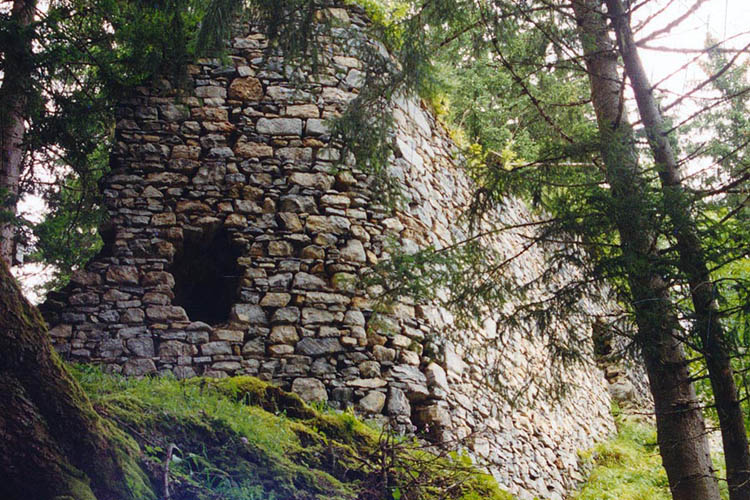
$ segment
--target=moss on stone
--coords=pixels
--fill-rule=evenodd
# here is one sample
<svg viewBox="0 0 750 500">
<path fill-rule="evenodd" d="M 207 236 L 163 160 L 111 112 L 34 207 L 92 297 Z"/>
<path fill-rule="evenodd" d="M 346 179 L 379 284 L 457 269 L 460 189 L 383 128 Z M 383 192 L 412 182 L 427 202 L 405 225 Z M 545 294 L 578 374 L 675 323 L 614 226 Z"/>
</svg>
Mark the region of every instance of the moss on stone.
<svg viewBox="0 0 750 500">
<path fill-rule="evenodd" d="M 141 466 L 148 472 L 153 490 L 160 491 L 166 452 L 171 442 L 179 448 L 170 464 L 170 485 L 173 499 L 213 499 L 219 494 L 228 499 L 323 499 L 332 500 L 390 498 L 402 487 L 408 498 L 433 499 L 441 498 L 506 500 L 511 497 L 500 491 L 491 476 L 478 472 L 466 457 L 456 455 L 439 457 L 427 452 L 413 441 L 384 438 L 385 433 L 363 423 L 349 412 L 335 413 L 307 406 L 299 397 L 253 377 L 235 377 L 223 379 L 194 379 L 185 381 L 163 378 L 137 380 L 105 375 L 90 367 L 78 367 L 75 373 L 102 415 L 107 416 L 136 441 L 142 453 Z M 389 484 L 383 484 L 383 463 L 388 463 Z M 418 480 L 407 464 L 420 464 Z"/>
</svg>

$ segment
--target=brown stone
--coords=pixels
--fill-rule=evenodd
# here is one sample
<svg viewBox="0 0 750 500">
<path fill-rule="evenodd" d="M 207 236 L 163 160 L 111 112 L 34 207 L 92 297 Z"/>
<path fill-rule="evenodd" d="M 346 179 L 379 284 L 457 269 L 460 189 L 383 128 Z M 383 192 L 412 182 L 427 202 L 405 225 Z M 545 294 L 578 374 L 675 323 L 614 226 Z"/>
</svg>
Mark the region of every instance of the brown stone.
<svg viewBox="0 0 750 500">
<path fill-rule="evenodd" d="M 261 306 L 268 307 L 284 307 L 288 305 L 291 300 L 291 295 L 287 293 L 268 292 L 263 298 L 260 303 Z"/>
<path fill-rule="evenodd" d="M 110 266 L 106 274 L 106 281 L 121 284 L 138 284 L 139 281 L 138 276 L 138 270 L 133 266 Z"/>
<path fill-rule="evenodd" d="M 176 217 L 174 213 L 170 212 L 166 212 L 164 213 L 156 214 L 152 216 L 151 221 L 151 226 L 163 226 L 172 225 L 176 224 Z"/>
<path fill-rule="evenodd" d="M 270 342 L 281 344 L 294 344 L 300 339 L 296 329 L 293 325 L 279 325 L 273 327 L 269 338 Z"/>
<path fill-rule="evenodd" d="M 240 77 L 233 80 L 229 88 L 229 98 L 247 101 L 257 101 L 263 99 L 263 88 L 261 83 L 257 78 L 251 77 Z"/>
<path fill-rule="evenodd" d="M 249 141 L 243 137 L 236 143 L 234 150 L 234 154 L 243 158 L 263 158 L 272 157 L 274 153 L 273 147 L 263 143 Z"/>
<path fill-rule="evenodd" d="M 318 106 L 313 104 L 304 104 L 300 105 L 291 105 L 286 107 L 286 116 L 304 118 L 317 118 L 320 116 L 320 112 Z"/>
</svg>

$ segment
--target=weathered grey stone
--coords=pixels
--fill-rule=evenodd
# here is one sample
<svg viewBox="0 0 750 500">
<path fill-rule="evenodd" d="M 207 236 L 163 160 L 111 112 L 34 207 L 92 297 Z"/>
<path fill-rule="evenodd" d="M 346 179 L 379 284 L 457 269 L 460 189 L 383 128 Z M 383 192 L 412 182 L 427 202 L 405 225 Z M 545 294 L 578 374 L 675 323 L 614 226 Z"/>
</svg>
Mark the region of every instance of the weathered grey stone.
<svg viewBox="0 0 750 500">
<path fill-rule="evenodd" d="M 205 356 L 209 356 L 225 354 L 232 354 L 232 349 L 230 343 L 225 341 L 218 341 L 214 342 L 210 342 L 200 345 L 201 354 Z"/>
<path fill-rule="evenodd" d="M 315 324 L 328 323 L 332 322 L 334 318 L 333 314 L 327 311 L 314 308 L 303 308 L 302 313 L 302 324 L 306 325 Z"/>
<path fill-rule="evenodd" d="M 347 385 L 360 388 L 369 388 L 371 389 L 384 387 L 389 384 L 384 380 L 380 378 L 357 378 L 346 382 Z"/>
<path fill-rule="evenodd" d="M 260 305 L 266 307 L 284 307 L 289 304 L 291 299 L 291 295 L 287 293 L 269 292 L 261 299 Z"/>
<path fill-rule="evenodd" d="M 292 195 L 281 196 L 279 209 L 283 212 L 300 213 L 316 213 L 316 203 L 314 198 L 310 196 Z"/>
<path fill-rule="evenodd" d="M 151 338 L 145 338 L 141 337 L 139 338 L 131 338 L 126 341 L 126 347 L 132 354 L 138 357 L 149 358 L 155 356 L 154 343 Z"/>
<path fill-rule="evenodd" d="M 120 315 L 120 321 L 124 323 L 141 323 L 144 321 L 145 317 L 144 311 L 142 309 L 130 308 L 123 311 Z"/>
<path fill-rule="evenodd" d="M 377 391 L 371 391 L 357 403 L 359 410 L 365 413 L 374 414 L 381 413 L 385 405 L 386 397 L 384 393 Z"/>
<path fill-rule="evenodd" d="M 121 339 L 105 339 L 99 343 L 98 350 L 98 355 L 103 358 L 112 358 L 120 356 L 123 352 L 123 343 Z"/>
<path fill-rule="evenodd" d="M 120 284 L 138 284 L 139 280 L 138 271 L 136 267 L 132 266 L 112 266 L 107 270 L 106 279 L 109 282 Z"/>
<path fill-rule="evenodd" d="M 183 308 L 178 306 L 151 306 L 146 308 L 146 315 L 150 320 L 159 321 L 167 321 L 171 320 L 178 321 L 187 321 L 188 318 Z"/>
<path fill-rule="evenodd" d="M 425 369 L 425 376 L 429 387 L 436 387 L 444 391 L 449 391 L 449 387 L 445 371 L 441 366 L 436 363 L 432 362 Z"/>
<path fill-rule="evenodd" d="M 379 361 L 384 362 L 393 362 L 396 357 L 396 352 L 394 349 L 385 347 L 380 345 L 374 345 L 373 348 L 373 354 L 375 358 Z"/>
<path fill-rule="evenodd" d="M 294 346 L 286 344 L 278 344 L 274 345 L 269 345 L 268 350 L 269 355 L 274 356 L 286 356 L 292 354 L 295 350 Z"/>
<path fill-rule="evenodd" d="M 122 374 L 128 376 L 141 376 L 154 373 L 156 372 L 156 367 L 154 363 L 151 359 L 139 359 L 130 359 L 123 364 Z"/>
<path fill-rule="evenodd" d="M 170 122 L 180 122 L 189 118 L 190 113 L 187 107 L 182 105 L 176 105 L 170 103 L 160 107 L 160 111 L 163 119 Z"/>
<path fill-rule="evenodd" d="M 388 394 L 387 413 L 393 416 L 404 415 L 411 416 L 411 407 L 408 399 L 403 391 L 395 387 L 391 387 Z"/>
<path fill-rule="evenodd" d="M 302 104 L 300 105 L 290 105 L 285 108 L 285 113 L 287 116 L 303 118 L 316 118 L 320 116 L 320 111 L 317 105 L 313 104 Z M 309 120 L 308 123 L 309 126 Z"/>
<path fill-rule="evenodd" d="M 244 344 L 242 351 L 242 355 L 261 355 L 265 354 L 265 345 L 262 339 L 252 339 Z"/>
<path fill-rule="evenodd" d="M 358 310 L 348 310 L 345 316 L 344 323 L 348 325 L 361 326 L 365 326 L 365 320 L 364 316 L 362 312 Z"/>
<path fill-rule="evenodd" d="M 322 216 L 312 215 L 307 218 L 306 225 L 307 230 L 312 233 L 321 233 L 344 234 L 348 232 L 351 226 L 351 222 L 347 218 L 339 216 Z"/>
<path fill-rule="evenodd" d="M 225 341 L 233 343 L 242 343 L 244 339 L 245 334 L 244 330 L 220 329 L 217 328 L 212 331 L 210 335 L 210 341 Z"/>
<path fill-rule="evenodd" d="M 366 256 L 364 248 L 362 242 L 358 240 L 354 239 L 348 241 L 345 247 L 341 250 L 340 254 L 342 258 L 346 261 L 357 262 L 362 263 L 366 262 Z"/>
<path fill-rule="evenodd" d="M 192 345 L 177 341 L 168 341 L 164 342 L 161 342 L 159 346 L 159 358 L 166 360 L 175 360 L 180 356 L 189 356 L 193 354 L 193 347 Z"/>
<path fill-rule="evenodd" d="M 609 393 L 612 399 L 620 403 L 637 403 L 637 397 L 635 388 L 631 382 L 626 379 L 620 379 L 608 386 Z"/>
<path fill-rule="evenodd" d="M 320 380 L 312 378 L 298 378 L 293 381 L 291 389 L 294 393 L 298 394 L 305 402 L 323 402 L 328 401 L 328 395 L 325 386 Z"/>
<path fill-rule="evenodd" d="M 302 133 L 302 120 L 295 118 L 275 118 L 271 119 L 265 118 L 259 118 L 257 125 L 257 131 L 262 134 L 279 135 L 293 135 L 300 136 Z"/>
<path fill-rule="evenodd" d="M 337 338 L 325 338 L 319 339 L 306 337 L 297 343 L 296 349 L 299 354 L 310 356 L 317 356 L 335 353 L 343 351 L 343 347 Z"/>
<path fill-rule="evenodd" d="M 365 378 L 376 378 L 381 376 L 381 372 L 380 365 L 377 361 L 364 361 L 358 365 L 361 376 Z"/>
<path fill-rule="evenodd" d="M 451 428 L 451 419 L 449 411 L 444 405 L 434 404 L 422 408 L 419 412 L 421 421 L 432 426 L 447 428 Z"/>
<path fill-rule="evenodd" d="M 321 289 L 326 287 L 326 282 L 322 279 L 317 276 L 312 275 L 308 273 L 300 272 L 295 275 L 293 280 L 292 287 L 305 290 L 314 290 Z"/>
<path fill-rule="evenodd" d="M 196 377 L 197 375 L 193 367 L 187 366 L 178 366 L 173 369 L 176 378 L 180 380 L 190 378 Z"/>
<path fill-rule="evenodd" d="M 296 329 L 293 325 L 280 325 L 272 327 L 269 339 L 271 343 L 292 344 L 296 343 L 299 339 Z"/>
<path fill-rule="evenodd" d="M 72 337 L 72 325 L 68 324 L 60 324 L 50 329 L 48 333 L 51 337 L 55 338 L 66 339 Z"/>
<path fill-rule="evenodd" d="M 295 307 L 285 307 L 279 309 L 275 311 L 272 317 L 272 323 L 295 323 L 300 320 L 300 312 L 299 308 Z"/>
<path fill-rule="evenodd" d="M 216 86 L 204 86 L 195 88 L 195 93 L 197 97 L 210 98 L 225 98 L 227 93 L 225 88 Z"/>
<path fill-rule="evenodd" d="M 99 285 L 103 282 L 100 274 L 83 270 L 76 270 L 71 276 L 70 281 L 79 285 L 88 286 Z"/>
<path fill-rule="evenodd" d="M 153 286 L 164 285 L 170 288 L 174 287 L 175 283 L 173 275 L 171 273 L 161 271 L 149 272 L 144 274 L 143 279 L 143 286 Z"/>
<path fill-rule="evenodd" d="M 315 118 L 307 119 L 306 128 L 306 134 L 312 136 L 328 135 L 330 131 L 325 121 L 320 119 Z"/>
<path fill-rule="evenodd" d="M 335 179 L 333 176 L 322 173 L 308 173 L 294 172 L 289 177 L 290 182 L 305 187 L 318 189 L 325 192 L 332 188 Z"/>
<path fill-rule="evenodd" d="M 232 320 L 250 324 L 266 324 L 267 320 L 266 315 L 261 306 L 248 304 L 236 304 L 232 309 L 230 316 Z"/>
</svg>

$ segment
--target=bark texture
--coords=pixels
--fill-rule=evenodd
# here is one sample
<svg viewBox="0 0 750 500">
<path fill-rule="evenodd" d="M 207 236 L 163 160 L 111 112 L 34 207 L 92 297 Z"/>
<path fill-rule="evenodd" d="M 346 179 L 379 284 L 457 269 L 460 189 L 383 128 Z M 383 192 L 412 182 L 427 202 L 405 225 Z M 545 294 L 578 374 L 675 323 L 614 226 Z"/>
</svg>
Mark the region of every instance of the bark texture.
<svg viewBox="0 0 750 500">
<path fill-rule="evenodd" d="M 65 368 L 50 343 L 43 320 L 36 309 L 24 299 L 5 263 L 0 262 L 0 388 L 0 441 L 4 445 L 0 457 L 0 497 L 7 500 L 50 499 L 67 496 L 76 500 L 91 499 L 106 500 L 143 499 L 154 498 L 144 475 L 133 458 L 136 451 L 131 440 L 97 415 L 86 396 Z"/>
<path fill-rule="evenodd" d="M 727 478 L 730 500 L 750 500 L 750 452 L 739 395 L 734 379 L 726 333 L 719 319 L 717 303 L 718 293 L 709 272 L 702 243 L 690 209 L 690 201 L 683 187 L 676 157 L 669 141 L 665 124 L 637 50 L 627 15 L 620 0 L 605 0 L 616 32 L 619 50 L 622 55 L 627 75 L 631 83 L 659 175 L 667 213 L 672 225 L 672 233 L 675 237 L 679 271 L 688 279 L 695 317 L 695 331 L 701 340 L 709 377 L 713 392 L 721 430 L 727 471 Z"/>
<path fill-rule="evenodd" d="M 0 94 L 0 193 L 2 204 L 0 208 L 5 214 L 3 219 L 16 214 L 16 203 L 19 192 L 20 179 L 24 153 L 23 146 L 28 98 L 31 88 L 32 43 L 29 31 L 33 18 L 37 0 L 14 0 L 11 12 L 11 27 L 17 31 L 8 38 L 12 41 L 2 48 L 4 74 Z M 0 220 L 0 258 L 9 265 L 13 264 L 16 231 L 14 224 Z"/>
<path fill-rule="evenodd" d="M 663 463 L 668 476 L 674 500 L 719 499 L 719 492 L 711 461 L 700 405 L 691 382 L 684 350 L 676 336 L 680 328 L 666 284 L 656 272 L 655 231 L 646 206 L 646 184 L 639 169 L 632 128 L 626 119 L 617 58 L 604 15 L 598 10 L 599 0 L 574 0 L 572 4 L 578 25 L 592 92 L 592 97 L 600 133 L 601 149 L 607 181 L 611 187 L 614 202 L 611 215 L 618 229 L 638 328 L 638 340 L 645 363 L 655 404 L 658 437 Z"/>
</svg>

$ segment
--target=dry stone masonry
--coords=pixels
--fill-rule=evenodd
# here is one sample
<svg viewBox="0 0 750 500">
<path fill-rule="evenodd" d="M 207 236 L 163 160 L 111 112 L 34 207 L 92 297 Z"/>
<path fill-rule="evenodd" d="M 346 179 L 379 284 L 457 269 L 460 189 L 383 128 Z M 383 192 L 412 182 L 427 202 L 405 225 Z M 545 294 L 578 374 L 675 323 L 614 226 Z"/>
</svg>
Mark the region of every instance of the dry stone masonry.
<svg viewBox="0 0 750 500">
<path fill-rule="evenodd" d="M 409 203 L 394 214 L 375 203 L 368 176 L 355 168 L 333 168 L 342 152 L 330 142 L 329 123 L 356 95 L 367 70 L 346 41 L 364 34 L 367 22 L 362 11 L 350 8 L 328 10 L 327 16 L 337 21 L 320 73 L 294 85 L 285 77 L 290 71 L 259 30 L 250 27 L 230 45 L 231 66 L 205 59 L 189 67 L 192 90 L 179 90 L 164 81 L 125 100 L 119 109 L 112 169 L 102 186 L 110 221 L 102 230 L 106 248 L 74 277 L 67 289 L 49 298 L 44 308 L 57 349 L 71 360 L 100 363 L 109 371 L 128 375 L 171 374 L 179 378 L 248 374 L 271 380 L 309 400 L 322 400 L 336 408 L 354 407 L 361 415 L 393 420 L 403 429 L 418 429 L 438 441 L 467 448 L 476 459 L 487 464 L 502 486 L 522 497 L 560 498 L 582 478 L 577 454 L 613 430 L 606 381 L 593 364 L 557 371 L 544 345 L 545 332 L 530 322 L 514 327 L 497 323 L 489 313 L 481 327 L 461 331 L 449 312 L 432 304 L 398 303 L 389 315 L 373 315 L 373 302 L 359 279 L 388 253 L 388 238 L 395 238 L 407 252 L 429 245 L 444 247 L 463 234 L 456 221 L 469 202 L 472 184 L 454 160 L 454 147 L 444 130 L 416 98 L 396 100 L 392 174 L 397 177 Z M 520 284 L 532 280 L 544 267 L 543 251 L 533 248 L 508 268 L 507 275 Z M 524 205 L 509 199 L 496 215 L 509 224 L 530 220 Z M 522 234 L 509 232 L 495 238 L 496 251 L 512 256 L 525 242 Z M 546 328 L 561 331 L 591 332 L 591 324 L 582 313 Z M 563 400 L 549 393 L 547 381 L 560 375 L 572 381 Z M 581 313 L 600 311 L 604 307 L 591 297 L 580 302 Z"/>
</svg>

